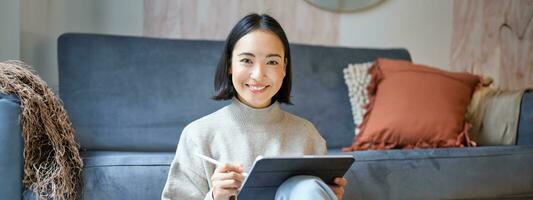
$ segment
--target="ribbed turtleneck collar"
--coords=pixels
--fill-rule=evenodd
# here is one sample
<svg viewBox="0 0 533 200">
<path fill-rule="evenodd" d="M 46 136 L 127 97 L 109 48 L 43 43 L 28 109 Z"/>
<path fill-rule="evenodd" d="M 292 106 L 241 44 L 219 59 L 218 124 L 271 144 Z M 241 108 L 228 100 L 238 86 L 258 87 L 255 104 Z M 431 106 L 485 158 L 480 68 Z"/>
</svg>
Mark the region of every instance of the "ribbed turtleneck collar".
<svg viewBox="0 0 533 200">
<path fill-rule="evenodd" d="M 241 102 L 241 101 L 234 97 L 230 105 L 228 106 L 231 113 L 235 118 L 238 121 L 245 124 L 269 124 L 279 122 L 283 117 L 283 112 L 280 107 L 280 103 L 276 101 L 269 106 L 268 107 L 259 109 L 253 108 Z"/>
</svg>

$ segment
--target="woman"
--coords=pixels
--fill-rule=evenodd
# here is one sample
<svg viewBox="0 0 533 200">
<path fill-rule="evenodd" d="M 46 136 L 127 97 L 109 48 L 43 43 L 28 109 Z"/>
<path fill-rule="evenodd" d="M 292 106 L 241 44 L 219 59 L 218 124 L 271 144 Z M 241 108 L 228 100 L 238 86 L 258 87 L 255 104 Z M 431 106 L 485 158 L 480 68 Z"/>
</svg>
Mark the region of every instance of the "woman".
<svg viewBox="0 0 533 200">
<path fill-rule="evenodd" d="M 325 141 L 310 122 L 280 109 L 280 103 L 290 104 L 291 78 L 291 61 L 289 43 L 283 30 L 277 21 L 268 15 L 249 14 L 237 23 L 228 36 L 221 59 L 218 64 L 215 79 L 215 88 L 217 92 L 213 99 L 218 100 L 231 100 L 231 104 L 213 113 L 199 119 L 186 126 L 182 133 L 163 193 L 162 199 L 229 199 L 236 194 L 244 179 L 243 173 L 249 170 L 257 156 L 294 155 L 322 155 L 327 153 Z M 276 194 L 277 199 L 311 198 L 334 199 L 341 199 L 346 182 L 345 178 L 336 178 L 334 186 L 327 187 L 323 181 L 315 177 L 297 176 L 284 182 Z M 193 156 L 197 154 L 202 154 L 226 163 L 218 167 Z M 305 192 L 306 196 L 297 192 L 298 188 L 310 189 L 317 192 Z"/>
</svg>

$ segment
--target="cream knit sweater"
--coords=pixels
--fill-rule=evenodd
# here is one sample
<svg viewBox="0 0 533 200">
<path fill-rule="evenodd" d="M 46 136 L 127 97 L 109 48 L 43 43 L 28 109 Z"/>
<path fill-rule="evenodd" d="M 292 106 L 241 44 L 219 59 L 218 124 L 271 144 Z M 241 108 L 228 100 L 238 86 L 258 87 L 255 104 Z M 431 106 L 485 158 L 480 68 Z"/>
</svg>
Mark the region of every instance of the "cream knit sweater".
<svg viewBox="0 0 533 200">
<path fill-rule="evenodd" d="M 256 157 L 260 155 L 266 156 L 283 155 L 323 155 L 327 153 L 326 143 L 311 122 L 281 110 L 278 101 L 268 107 L 261 109 L 254 109 L 234 98 L 231 104 L 193 122 L 184 128 L 179 141 L 174 159 L 170 167 L 168 177 L 162 195 L 162 199 L 198 200 L 205 199 L 212 199 L 210 178 L 214 171 L 215 166 L 198 158 L 194 154 L 199 153 L 213 158 L 220 161 L 244 165 L 244 172 L 249 171 Z"/>
</svg>

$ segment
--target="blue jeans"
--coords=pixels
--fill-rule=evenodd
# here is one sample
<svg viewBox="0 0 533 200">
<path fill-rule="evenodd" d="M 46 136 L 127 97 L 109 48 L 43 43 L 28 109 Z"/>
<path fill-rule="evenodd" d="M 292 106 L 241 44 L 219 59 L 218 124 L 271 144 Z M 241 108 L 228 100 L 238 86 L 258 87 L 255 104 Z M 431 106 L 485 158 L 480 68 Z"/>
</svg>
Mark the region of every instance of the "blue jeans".
<svg viewBox="0 0 533 200">
<path fill-rule="evenodd" d="M 329 186 L 318 177 L 310 176 L 295 176 L 288 179 L 278 188 L 276 193 L 275 200 L 310 200 L 308 199 L 317 200 L 337 200 L 336 196 Z"/>
</svg>

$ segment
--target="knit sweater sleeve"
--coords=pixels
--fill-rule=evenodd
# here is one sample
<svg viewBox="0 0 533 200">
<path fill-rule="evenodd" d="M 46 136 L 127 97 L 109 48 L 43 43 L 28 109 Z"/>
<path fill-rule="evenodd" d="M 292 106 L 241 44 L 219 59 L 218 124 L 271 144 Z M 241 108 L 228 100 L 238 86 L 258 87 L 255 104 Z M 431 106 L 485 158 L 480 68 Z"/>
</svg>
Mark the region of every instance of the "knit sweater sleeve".
<svg viewBox="0 0 533 200">
<path fill-rule="evenodd" d="M 189 126 L 186 126 L 182 133 L 179 141 L 174 159 L 170 167 L 166 183 L 164 187 L 161 199 L 164 200 L 178 199 L 183 200 L 212 200 L 212 196 L 209 188 L 209 184 L 205 174 L 203 171 L 203 166 L 201 160 L 194 157 L 194 153 L 202 153 L 201 144 L 190 135 L 195 133 Z"/>
<path fill-rule="evenodd" d="M 313 147 L 314 154 L 319 155 L 326 155 L 327 153 L 327 147 L 325 139 L 324 139 L 314 125 L 310 122 L 307 125 L 309 131 L 307 132 L 310 134 L 310 138 L 312 138 L 314 144 Z"/>
</svg>

